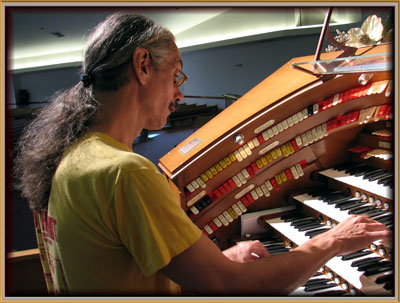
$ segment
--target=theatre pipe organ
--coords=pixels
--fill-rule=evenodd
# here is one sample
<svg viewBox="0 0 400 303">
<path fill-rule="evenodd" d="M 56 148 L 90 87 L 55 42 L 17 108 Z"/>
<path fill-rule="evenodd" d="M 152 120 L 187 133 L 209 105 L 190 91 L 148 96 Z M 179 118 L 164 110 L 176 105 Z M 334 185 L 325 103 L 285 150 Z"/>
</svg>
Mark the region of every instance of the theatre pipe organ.
<svg viewBox="0 0 400 303">
<path fill-rule="evenodd" d="M 242 237 L 240 230 L 240 217 L 251 212 L 270 210 L 272 214 L 258 218 L 259 224 L 270 234 L 277 235 L 292 249 L 307 239 L 294 236 L 300 230 L 279 229 L 286 224 L 285 218 L 305 215 L 316 227 L 307 234 L 313 236 L 339 223 L 352 213 L 362 214 L 364 210 L 359 207 L 367 207 L 370 215 L 378 218 L 394 231 L 393 213 L 396 209 L 393 203 L 393 109 L 394 87 L 391 69 L 368 71 L 352 71 L 352 58 L 335 61 L 341 52 L 321 54 L 318 62 L 327 62 L 342 73 L 321 73 L 305 72 L 295 66 L 305 62 L 313 62 L 313 56 L 296 58 L 291 60 L 190 136 L 161 158 L 158 164 L 170 180 L 171 187 L 179 197 L 181 206 L 196 225 L 222 249 L 229 247 Z M 354 295 L 393 295 L 393 277 L 392 249 L 380 243 L 372 243 L 366 249 L 381 259 L 384 277 L 381 283 L 366 281 L 363 277 L 351 278 L 331 264 L 327 264 L 320 274 L 328 276 L 343 293 Z M 381 54 L 390 58 L 392 45 L 388 44 L 358 49 L 354 58 L 365 58 L 365 67 L 373 66 Z M 349 209 L 339 203 L 356 202 Z M 333 196 L 334 202 L 324 201 Z"/>
</svg>

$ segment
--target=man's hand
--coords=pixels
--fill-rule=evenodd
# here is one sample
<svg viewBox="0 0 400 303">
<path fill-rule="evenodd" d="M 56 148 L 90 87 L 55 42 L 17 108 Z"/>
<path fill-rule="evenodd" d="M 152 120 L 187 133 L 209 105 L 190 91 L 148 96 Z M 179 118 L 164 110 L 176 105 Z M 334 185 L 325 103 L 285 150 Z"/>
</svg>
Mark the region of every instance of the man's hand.
<svg viewBox="0 0 400 303">
<path fill-rule="evenodd" d="M 383 224 L 371 219 L 367 216 L 363 215 L 359 216 L 353 215 L 339 224 L 334 228 L 327 232 L 320 235 L 322 237 L 332 237 L 337 244 L 338 254 L 345 254 L 350 253 L 370 244 L 375 241 L 382 239 L 382 243 L 383 243 L 390 247 L 392 238 L 392 232 Z"/>
<path fill-rule="evenodd" d="M 260 241 L 256 240 L 254 241 L 245 241 L 239 242 L 234 246 L 224 251 L 223 250 L 223 254 L 231 260 L 240 263 L 244 263 L 268 256 L 270 255 L 267 249 L 263 245 Z"/>
</svg>

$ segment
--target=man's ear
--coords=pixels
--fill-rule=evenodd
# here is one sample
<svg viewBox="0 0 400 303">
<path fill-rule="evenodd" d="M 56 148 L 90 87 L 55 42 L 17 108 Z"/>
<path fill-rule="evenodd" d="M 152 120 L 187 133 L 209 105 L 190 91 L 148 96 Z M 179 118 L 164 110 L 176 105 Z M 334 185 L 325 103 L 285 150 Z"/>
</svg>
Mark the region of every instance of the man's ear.
<svg viewBox="0 0 400 303">
<path fill-rule="evenodd" d="M 134 51 L 132 61 L 133 59 L 133 67 L 137 78 L 140 84 L 145 84 L 148 80 L 150 76 L 151 60 L 150 55 L 147 49 L 143 48 L 139 48 Z"/>
</svg>

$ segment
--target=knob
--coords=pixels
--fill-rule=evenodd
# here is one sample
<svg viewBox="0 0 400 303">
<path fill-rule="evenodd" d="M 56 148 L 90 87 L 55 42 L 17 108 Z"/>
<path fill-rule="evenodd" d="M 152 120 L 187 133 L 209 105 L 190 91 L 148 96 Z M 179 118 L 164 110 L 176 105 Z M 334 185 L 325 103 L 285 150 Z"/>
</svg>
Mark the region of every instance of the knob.
<svg viewBox="0 0 400 303">
<path fill-rule="evenodd" d="M 242 145 L 244 142 L 244 135 L 242 134 L 239 134 L 235 135 L 233 139 L 235 143 L 240 144 L 238 145 Z"/>
<path fill-rule="evenodd" d="M 359 78 L 358 79 L 359 84 L 362 85 L 366 85 L 369 81 L 372 78 L 373 74 L 369 73 L 365 74 L 361 74 Z"/>
</svg>

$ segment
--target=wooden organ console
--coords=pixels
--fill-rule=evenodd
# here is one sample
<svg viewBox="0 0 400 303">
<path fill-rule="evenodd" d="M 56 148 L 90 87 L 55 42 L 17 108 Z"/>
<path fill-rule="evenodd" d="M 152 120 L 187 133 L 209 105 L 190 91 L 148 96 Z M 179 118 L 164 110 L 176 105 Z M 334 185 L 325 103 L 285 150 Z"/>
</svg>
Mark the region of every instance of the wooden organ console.
<svg viewBox="0 0 400 303">
<path fill-rule="evenodd" d="M 262 239 L 267 247 L 274 241 L 278 241 L 279 253 L 299 245 L 311 237 L 325 231 L 352 214 L 367 214 L 394 230 L 393 177 L 394 172 L 393 143 L 393 76 L 390 70 L 379 71 L 363 74 L 359 72 L 347 73 L 317 77 L 293 67 L 294 63 L 313 61 L 313 56 L 294 58 L 260 83 L 161 158 L 159 165 L 169 179 L 172 188 L 180 198 L 181 206 L 196 225 L 222 249 L 228 248 L 241 238 L 241 217 L 254 212 L 270 210 L 269 214 L 258 217 L 258 223 L 266 229 Z M 391 248 L 377 241 L 354 255 L 333 258 L 310 280 L 308 285 L 291 295 L 325 296 L 349 295 L 394 296 L 393 252 Z M 391 54 L 391 44 L 357 49 L 356 56 L 367 56 L 373 54 Z M 321 54 L 321 60 L 333 59 L 339 56 L 339 52 Z M 327 286 L 314 287 L 323 280 L 328 280 Z"/>
</svg>

